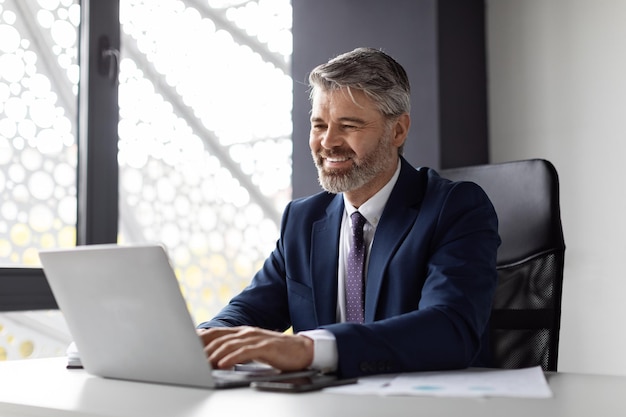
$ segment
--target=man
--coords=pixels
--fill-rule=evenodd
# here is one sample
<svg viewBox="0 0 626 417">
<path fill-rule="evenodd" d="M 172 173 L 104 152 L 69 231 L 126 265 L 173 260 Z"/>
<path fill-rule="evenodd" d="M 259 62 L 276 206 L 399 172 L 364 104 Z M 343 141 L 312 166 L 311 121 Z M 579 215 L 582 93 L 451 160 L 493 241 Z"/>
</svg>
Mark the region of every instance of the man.
<svg viewBox="0 0 626 417">
<path fill-rule="evenodd" d="M 248 287 L 228 304 L 213 320 L 201 324 L 198 330 L 211 364 L 222 369 L 251 360 L 261 361 L 286 371 L 310 367 L 348 377 L 379 373 L 461 368 L 471 365 L 486 365 L 484 351 L 491 302 L 496 283 L 497 218 L 489 199 L 474 183 L 454 183 L 441 178 L 432 169 L 411 167 L 401 154 L 410 125 L 410 86 L 404 69 L 389 56 L 378 50 L 360 47 L 315 68 L 309 76 L 312 102 L 310 147 L 321 185 L 327 191 L 289 203 L 284 212 L 278 244 Z M 352 216 L 355 211 L 364 217 L 363 237 L 353 244 Z M 366 249 L 365 264 L 353 263 L 353 255 L 361 245 Z M 292 326 L 293 334 L 283 333 Z"/>
</svg>

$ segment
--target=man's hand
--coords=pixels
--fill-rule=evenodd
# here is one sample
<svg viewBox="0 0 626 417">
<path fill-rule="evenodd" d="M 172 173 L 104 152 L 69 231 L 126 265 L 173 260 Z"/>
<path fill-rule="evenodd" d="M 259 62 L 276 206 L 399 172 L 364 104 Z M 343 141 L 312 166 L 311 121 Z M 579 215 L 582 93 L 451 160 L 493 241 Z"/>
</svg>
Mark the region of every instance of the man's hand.
<svg viewBox="0 0 626 417">
<path fill-rule="evenodd" d="M 290 335 L 248 326 L 231 327 L 204 329 L 199 329 L 198 333 L 205 347 L 208 359 L 214 368 L 227 369 L 239 363 L 243 363 L 254 360 L 265 363 L 284 371 L 295 371 L 305 369 L 312 363 L 314 349 L 313 342 L 310 338 L 300 335 Z"/>
</svg>

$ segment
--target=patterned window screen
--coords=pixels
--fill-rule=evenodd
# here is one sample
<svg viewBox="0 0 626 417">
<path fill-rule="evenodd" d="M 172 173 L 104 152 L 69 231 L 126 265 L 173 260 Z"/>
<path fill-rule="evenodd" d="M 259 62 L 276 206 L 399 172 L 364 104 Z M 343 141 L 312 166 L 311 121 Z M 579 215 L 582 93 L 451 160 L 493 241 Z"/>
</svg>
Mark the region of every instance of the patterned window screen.
<svg viewBox="0 0 626 417">
<path fill-rule="evenodd" d="M 121 49 L 119 81 L 119 243 L 159 242 L 166 245 L 195 322 L 207 320 L 246 284 L 276 243 L 281 211 L 291 195 L 291 124 L 292 82 L 289 71 L 291 48 L 291 8 L 289 0 L 120 0 Z M 76 102 L 79 69 L 77 55 L 80 8 L 78 0 L 0 0 L 0 196 L 0 265 L 38 266 L 37 249 L 49 247 L 70 247 L 75 245 L 76 205 Z M 71 338 L 59 311 L 0 313 L 0 360 L 62 355 Z"/>
</svg>

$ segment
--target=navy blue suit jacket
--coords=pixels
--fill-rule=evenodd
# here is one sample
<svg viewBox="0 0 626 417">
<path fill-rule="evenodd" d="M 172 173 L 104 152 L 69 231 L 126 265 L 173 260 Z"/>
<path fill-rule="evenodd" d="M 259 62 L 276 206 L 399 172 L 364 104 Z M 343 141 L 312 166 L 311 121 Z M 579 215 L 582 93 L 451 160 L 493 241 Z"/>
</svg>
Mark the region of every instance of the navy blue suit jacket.
<svg viewBox="0 0 626 417">
<path fill-rule="evenodd" d="M 338 375 L 347 377 L 377 373 L 461 368 L 475 364 L 484 343 L 496 280 L 496 252 L 500 241 L 497 231 L 497 218 L 491 202 L 481 188 L 470 182 L 450 182 L 428 168 L 413 169 L 402 157 L 400 175 L 381 216 L 370 251 L 366 287 L 364 324 L 336 323 L 339 235 L 344 206 L 343 197 L 324 192 L 291 202 L 284 211 L 279 239 L 276 247 L 247 288 L 237 296 L 211 321 L 203 323 L 198 327 L 249 325 L 280 331 L 293 327 L 294 332 L 319 328 L 327 329 L 336 336 L 338 351 Z"/>
</svg>

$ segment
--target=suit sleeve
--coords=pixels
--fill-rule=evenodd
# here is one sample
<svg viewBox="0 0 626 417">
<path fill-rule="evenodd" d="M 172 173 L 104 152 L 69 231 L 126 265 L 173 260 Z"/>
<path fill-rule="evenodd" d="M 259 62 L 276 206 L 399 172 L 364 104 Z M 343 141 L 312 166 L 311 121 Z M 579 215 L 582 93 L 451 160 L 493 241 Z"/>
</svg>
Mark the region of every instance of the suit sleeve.
<svg viewBox="0 0 626 417">
<path fill-rule="evenodd" d="M 480 188 L 472 183 L 456 183 L 442 192 L 444 196 L 431 207 L 426 197 L 417 221 L 424 223 L 419 228 L 429 231 L 417 237 L 429 241 L 424 247 L 428 252 L 393 260 L 406 264 L 406 279 L 424 279 L 418 304 L 413 310 L 362 325 L 344 323 L 324 326 L 337 337 L 339 375 L 349 377 L 388 372 L 420 371 L 463 368 L 471 365 L 479 353 L 486 330 L 497 280 L 496 263 L 497 248 L 500 242 L 497 231 L 497 218 L 491 202 Z M 413 266 L 418 270 L 420 262 L 412 259 L 426 259 L 422 278 L 409 272 Z M 408 234 L 406 239 L 414 238 L 414 234 Z"/>
</svg>

